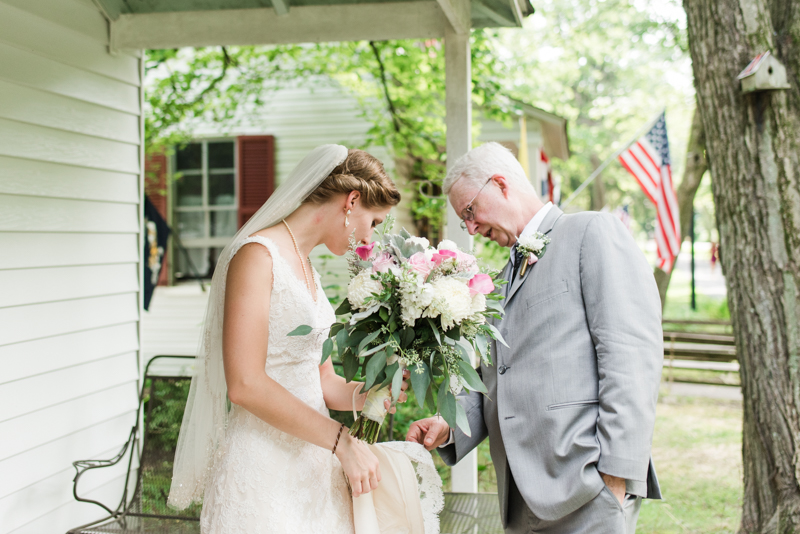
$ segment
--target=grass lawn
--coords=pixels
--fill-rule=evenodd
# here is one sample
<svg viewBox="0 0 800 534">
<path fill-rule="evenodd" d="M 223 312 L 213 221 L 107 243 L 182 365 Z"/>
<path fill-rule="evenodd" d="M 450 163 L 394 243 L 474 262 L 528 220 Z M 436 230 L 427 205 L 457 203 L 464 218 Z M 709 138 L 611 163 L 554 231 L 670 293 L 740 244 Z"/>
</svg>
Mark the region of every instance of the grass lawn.
<svg viewBox="0 0 800 534">
<path fill-rule="evenodd" d="M 644 501 L 637 529 L 638 534 L 695 533 L 713 533 L 736 532 L 740 518 L 742 493 L 742 466 L 741 453 L 742 409 L 740 402 L 688 397 L 663 397 L 658 404 L 653 447 L 653 456 L 664 496 L 662 501 Z"/>
<path fill-rule="evenodd" d="M 741 402 L 702 398 L 664 396 L 659 400 L 653 447 L 653 456 L 664 497 L 662 501 L 644 500 L 637 528 L 637 534 L 704 533 L 734 533 L 739 524 L 742 490 L 741 442 L 742 411 Z M 496 479 L 486 440 L 479 449 L 479 492 L 496 492 Z M 433 456 L 443 478 L 445 490 L 449 490 L 450 474 L 437 455 Z"/>
</svg>

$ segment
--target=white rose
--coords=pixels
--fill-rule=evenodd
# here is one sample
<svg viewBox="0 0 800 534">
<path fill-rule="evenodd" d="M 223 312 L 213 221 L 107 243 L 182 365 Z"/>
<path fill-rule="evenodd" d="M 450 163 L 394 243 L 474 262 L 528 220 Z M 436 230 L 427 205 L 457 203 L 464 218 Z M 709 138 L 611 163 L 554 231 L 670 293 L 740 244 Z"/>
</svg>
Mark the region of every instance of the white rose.
<svg viewBox="0 0 800 534">
<path fill-rule="evenodd" d="M 471 311 L 473 314 L 482 312 L 486 310 L 486 300 L 485 295 L 480 293 L 476 293 L 476 294 L 472 296 L 472 302 Z"/>
<path fill-rule="evenodd" d="M 544 242 L 541 238 L 537 238 L 533 236 L 524 236 L 519 239 L 520 245 L 526 248 L 537 251 L 544 247 Z"/>
<path fill-rule="evenodd" d="M 430 246 L 429 239 L 422 237 L 413 236 L 406 239 L 406 243 L 416 244 L 422 246 L 425 250 Z"/>
<path fill-rule="evenodd" d="M 446 277 L 435 281 L 431 284 L 434 292 L 434 296 L 431 304 L 425 312 L 424 317 L 433 317 L 441 316 L 442 327 L 445 331 L 457 325 L 472 314 L 472 297 L 466 283 L 457 279 Z"/>
<path fill-rule="evenodd" d="M 446 239 L 446 240 L 441 241 L 438 245 L 438 250 L 445 250 L 458 251 L 459 249 L 455 242 Z"/>
<path fill-rule="evenodd" d="M 348 293 L 347 297 L 352 307 L 356 309 L 363 309 L 367 307 L 366 304 L 367 299 L 373 296 L 373 293 L 380 293 L 383 287 L 380 281 L 372 279 L 372 273 L 368 271 L 363 271 L 351 280 L 348 286 Z"/>
</svg>

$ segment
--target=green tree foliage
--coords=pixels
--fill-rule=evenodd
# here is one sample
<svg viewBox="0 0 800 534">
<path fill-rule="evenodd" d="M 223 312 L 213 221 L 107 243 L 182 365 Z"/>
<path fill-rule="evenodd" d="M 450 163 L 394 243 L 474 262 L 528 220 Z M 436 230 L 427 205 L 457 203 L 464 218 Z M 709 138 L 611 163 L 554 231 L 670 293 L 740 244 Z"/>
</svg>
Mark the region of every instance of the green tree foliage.
<svg viewBox="0 0 800 534">
<path fill-rule="evenodd" d="M 568 118 L 572 157 L 567 161 L 554 160 L 554 168 L 563 180 L 563 196 L 568 195 L 607 157 L 653 116 L 666 106 L 674 176 L 679 181 L 694 104 L 690 61 L 686 49 L 684 16 L 680 5 L 673 0 L 543 0 L 536 3 L 537 12 L 526 21 L 524 30 L 502 31 L 498 47 L 507 55 L 501 57 L 506 69 L 507 91 L 517 98 Z M 611 207 L 630 202 L 633 218 L 639 222 L 641 230 L 652 233 L 656 213 L 631 176 L 619 164 L 612 164 L 601 176 L 605 189 L 605 203 Z M 591 209 L 592 187 L 574 200 L 573 208 Z"/>
<path fill-rule="evenodd" d="M 190 141 L 194 127 L 202 123 L 217 123 L 221 130 L 230 129 L 243 115 L 241 110 L 260 107 L 271 91 L 290 81 L 307 74 L 301 59 L 303 47 L 286 45 L 281 47 L 214 47 L 190 49 L 148 50 L 145 63 L 146 86 L 145 97 L 145 143 L 148 153 Z"/>
</svg>

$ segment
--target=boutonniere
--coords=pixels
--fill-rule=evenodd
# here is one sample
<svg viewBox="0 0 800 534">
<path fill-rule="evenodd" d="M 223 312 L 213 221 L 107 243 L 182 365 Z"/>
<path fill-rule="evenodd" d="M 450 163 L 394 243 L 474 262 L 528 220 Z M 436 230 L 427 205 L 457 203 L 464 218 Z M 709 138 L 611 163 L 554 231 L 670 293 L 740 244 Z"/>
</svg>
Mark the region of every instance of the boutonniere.
<svg viewBox="0 0 800 534">
<path fill-rule="evenodd" d="M 528 266 L 532 265 L 542 258 L 545 253 L 547 246 L 552 240 L 541 232 L 537 232 L 531 235 L 520 237 L 517 244 L 517 251 L 521 252 L 523 260 L 519 268 L 519 274 L 520 278 L 524 276 Z"/>
</svg>

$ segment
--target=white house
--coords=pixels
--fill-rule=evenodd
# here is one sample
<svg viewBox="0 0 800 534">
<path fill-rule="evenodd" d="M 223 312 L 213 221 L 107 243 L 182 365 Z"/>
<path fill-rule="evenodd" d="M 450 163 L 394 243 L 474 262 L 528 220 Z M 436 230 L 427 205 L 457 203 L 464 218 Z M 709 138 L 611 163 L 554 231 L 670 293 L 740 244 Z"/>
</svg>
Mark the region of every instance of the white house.
<svg viewBox="0 0 800 534">
<path fill-rule="evenodd" d="M 100 508 L 75 502 L 71 494 L 72 460 L 112 456 L 126 440 L 134 417 L 141 370 L 140 339 L 143 198 L 142 49 L 167 47 L 446 37 L 448 153 L 453 159 L 470 148 L 469 63 L 469 28 L 487 26 L 517 26 L 532 10 L 527 0 L 442 0 L 350 2 L 323 0 L 292 6 L 291 0 L 171 0 L 159 2 L 132 2 L 125 0 L 0 0 L 0 311 L 0 534 L 59 533 L 101 516 Z M 88 477 L 83 488 L 88 496 L 113 503 L 120 496 L 125 464 Z M 451 238 L 468 245 L 470 240 L 460 232 L 454 212 L 447 219 Z"/>
</svg>

